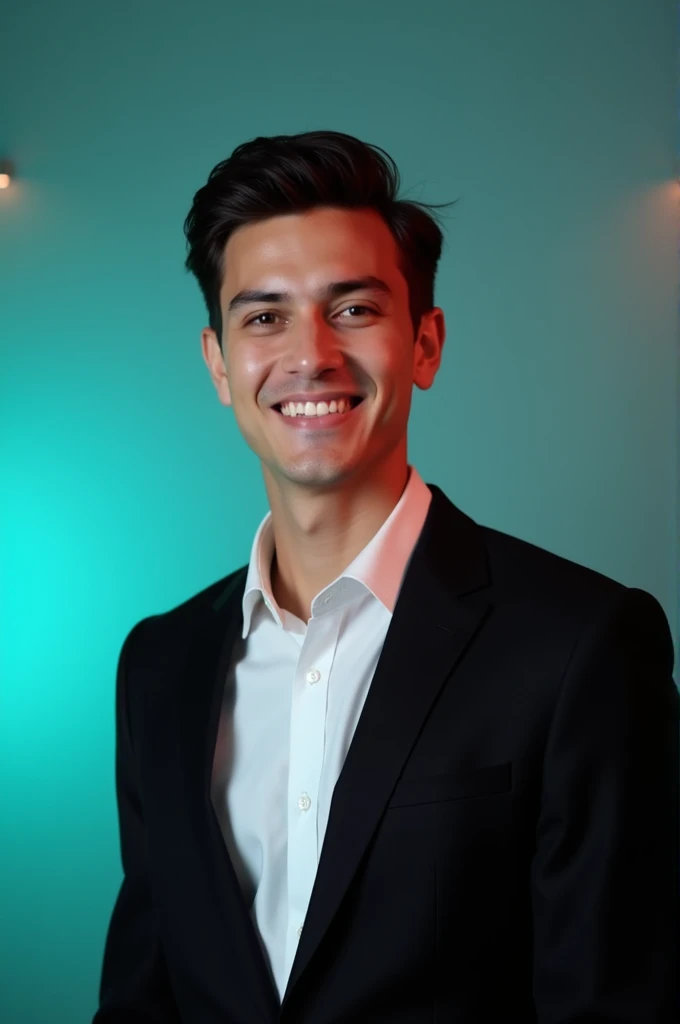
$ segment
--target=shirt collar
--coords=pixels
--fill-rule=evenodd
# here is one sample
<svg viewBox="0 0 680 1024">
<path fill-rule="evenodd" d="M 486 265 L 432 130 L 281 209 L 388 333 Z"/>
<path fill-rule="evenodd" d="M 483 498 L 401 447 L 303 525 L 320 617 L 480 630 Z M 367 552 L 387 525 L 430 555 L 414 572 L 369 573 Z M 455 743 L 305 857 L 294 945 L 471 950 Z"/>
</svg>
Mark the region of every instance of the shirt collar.
<svg viewBox="0 0 680 1024">
<path fill-rule="evenodd" d="M 370 592 L 392 615 L 407 565 L 426 518 L 432 496 L 431 492 L 414 467 L 410 466 L 407 484 L 396 506 L 376 534 L 341 575 L 318 594 L 312 602 L 311 610 L 313 618 Z M 272 593 L 270 571 L 274 550 L 274 541 L 271 511 L 261 521 L 253 542 L 242 603 L 243 615 L 243 639 L 250 632 L 254 610 L 263 601 L 276 621 L 282 626 L 285 614 L 277 605 Z"/>
</svg>

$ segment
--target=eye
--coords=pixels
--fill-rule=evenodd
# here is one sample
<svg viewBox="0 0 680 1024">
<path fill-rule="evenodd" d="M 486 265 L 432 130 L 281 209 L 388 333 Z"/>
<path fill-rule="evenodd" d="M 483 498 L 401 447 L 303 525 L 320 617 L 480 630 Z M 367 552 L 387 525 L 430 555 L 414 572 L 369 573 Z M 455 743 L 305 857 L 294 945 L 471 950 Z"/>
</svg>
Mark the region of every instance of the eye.
<svg viewBox="0 0 680 1024">
<path fill-rule="evenodd" d="M 372 309 L 372 308 L 356 304 L 351 305 L 353 306 L 348 307 L 341 312 L 348 312 L 352 309 L 357 310 L 361 310 L 368 314 L 373 313 L 377 315 L 375 310 Z"/>
<path fill-rule="evenodd" d="M 272 312 L 271 312 L 264 312 L 255 316 L 246 322 L 245 326 L 256 323 L 261 318 L 266 316 L 270 316 L 274 317 L 278 315 Z M 260 324 L 260 326 L 269 326 L 269 324 Z"/>
<path fill-rule="evenodd" d="M 271 322 L 267 323 L 261 323 L 262 317 L 278 317 L 278 315 L 272 311 L 266 311 L 258 314 L 247 320 L 244 326 L 249 326 L 256 323 L 259 326 L 272 326 Z M 339 316 L 352 310 L 357 310 L 361 311 L 359 315 L 364 315 L 368 314 L 379 315 L 377 311 L 370 307 L 358 304 L 353 304 L 349 307 L 347 307 L 338 314 Z M 352 316 L 351 319 L 357 318 Z"/>
</svg>

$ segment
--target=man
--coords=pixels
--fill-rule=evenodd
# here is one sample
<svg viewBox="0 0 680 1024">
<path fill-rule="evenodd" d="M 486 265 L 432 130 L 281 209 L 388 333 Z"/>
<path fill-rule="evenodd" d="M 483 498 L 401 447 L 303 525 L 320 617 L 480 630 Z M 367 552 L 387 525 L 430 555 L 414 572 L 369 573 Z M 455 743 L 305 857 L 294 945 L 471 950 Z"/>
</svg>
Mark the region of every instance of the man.
<svg viewBox="0 0 680 1024">
<path fill-rule="evenodd" d="M 663 1024 L 675 1019 L 678 875 L 678 706 L 669 623 L 655 597 L 474 521 L 407 462 L 407 427 L 413 386 L 429 389 L 439 368 L 445 336 L 444 315 L 431 301 L 443 235 L 423 205 L 397 200 L 398 173 L 386 153 L 339 132 L 252 139 L 214 169 L 187 217 L 188 266 L 197 276 L 210 315 L 201 350 L 218 395 L 261 463 L 270 510 L 254 537 L 250 563 L 169 611 L 138 622 L 123 643 L 117 677 L 117 789 L 124 876 L 107 935 L 96 1024 L 159 1022 L 210 1024 L 397 1022 Z M 220 535 L 221 510 L 206 510 L 206 526 Z"/>
</svg>

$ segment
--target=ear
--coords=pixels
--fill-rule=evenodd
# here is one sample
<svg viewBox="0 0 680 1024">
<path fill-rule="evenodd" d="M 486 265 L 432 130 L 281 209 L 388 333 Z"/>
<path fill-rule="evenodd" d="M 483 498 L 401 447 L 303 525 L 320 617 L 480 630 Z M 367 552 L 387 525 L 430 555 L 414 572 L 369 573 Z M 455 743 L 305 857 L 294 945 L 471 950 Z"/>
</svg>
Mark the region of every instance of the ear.
<svg viewBox="0 0 680 1024">
<path fill-rule="evenodd" d="M 216 333 L 213 329 L 208 327 L 202 330 L 201 335 L 202 354 L 221 403 L 229 407 L 232 403 L 225 364 L 223 356 Z"/>
<path fill-rule="evenodd" d="M 432 385 L 441 362 L 442 352 L 446 334 L 445 324 L 443 311 L 437 306 L 422 315 L 418 335 L 414 346 L 413 369 L 413 383 L 422 390 L 428 390 Z"/>
</svg>

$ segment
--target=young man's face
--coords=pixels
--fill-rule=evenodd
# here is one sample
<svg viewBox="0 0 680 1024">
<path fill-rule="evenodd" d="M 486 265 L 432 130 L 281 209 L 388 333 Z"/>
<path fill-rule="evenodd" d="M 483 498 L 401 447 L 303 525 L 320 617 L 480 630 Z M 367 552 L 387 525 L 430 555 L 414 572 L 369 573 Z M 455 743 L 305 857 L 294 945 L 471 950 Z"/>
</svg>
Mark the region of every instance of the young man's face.
<svg viewBox="0 0 680 1024">
<path fill-rule="evenodd" d="M 375 211 L 317 208 L 303 214 L 279 216 L 242 227 L 230 236 L 225 253 L 225 273 L 221 294 L 224 361 L 215 333 L 207 327 L 202 334 L 203 353 L 222 403 L 232 406 L 243 437 L 261 461 L 266 479 L 324 489 L 375 476 L 406 462 L 406 434 L 413 384 L 428 389 L 439 366 L 445 331 L 442 311 L 436 308 L 424 316 L 415 342 L 409 312 L 407 284 L 398 266 L 398 248 L 387 225 Z M 357 281 L 371 276 L 384 285 L 369 282 L 332 294 L 330 286 L 339 282 Z M 278 294 L 243 296 L 244 291 Z"/>
</svg>

